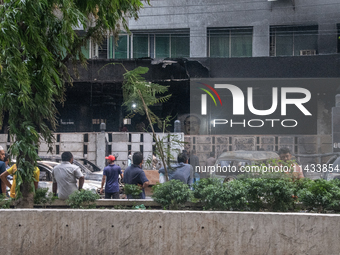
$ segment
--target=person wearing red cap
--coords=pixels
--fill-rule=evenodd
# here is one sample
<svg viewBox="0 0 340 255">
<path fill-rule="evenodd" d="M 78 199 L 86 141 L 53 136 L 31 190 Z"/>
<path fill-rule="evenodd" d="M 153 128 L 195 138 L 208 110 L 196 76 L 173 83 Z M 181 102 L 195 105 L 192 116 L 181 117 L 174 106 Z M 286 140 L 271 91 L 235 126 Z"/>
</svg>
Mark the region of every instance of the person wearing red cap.
<svg viewBox="0 0 340 255">
<path fill-rule="evenodd" d="M 103 187 L 105 182 L 105 199 L 111 199 L 111 198 L 115 199 L 119 199 L 119 185 L 118 181 L 119 175 L 120 175 L 122 179 L 122 174 L 121 167 L 114 164 L 115 159 L 116 160 L 115 156 L 111 155 L 107 156 L 109 157 L 105 157 L 107 160 L 109 164 L 104 168 L 102 181 L 100 193 L 103 194 Z"/>
</svg>

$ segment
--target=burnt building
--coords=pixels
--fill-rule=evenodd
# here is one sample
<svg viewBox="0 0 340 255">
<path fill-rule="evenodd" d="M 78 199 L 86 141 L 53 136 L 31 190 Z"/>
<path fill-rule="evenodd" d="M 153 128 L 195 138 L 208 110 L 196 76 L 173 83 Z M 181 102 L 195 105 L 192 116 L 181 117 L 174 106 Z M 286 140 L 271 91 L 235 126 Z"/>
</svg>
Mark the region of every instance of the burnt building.
<svg viewBox="0 0 340 255">
<path fill-rule="evenodd" d="M 201 78 L 224 79 L 271 79 L 303 79 L 338 78 L 340 74 L 339 52 L 340 4 L 330 0 L 284 0 L 270 1 L 266 0 L 248 1 L 178 1 L 152 1 L 152 6 L 147 6 L 141 11 L 139 20 L 130 20 L 129 25 L 132 34 L 122 33 L 116 45 L 112 36 L 108 36 L 100 45 L 94 45 L 90 42 L 84 53 L 89 58 L 87 69 L 80 69 L 80 76 L 74 80 L 74 86 L 67 89 L 67 100 L 64 107 L 58 106 L 60 114 L 58 132 L 84 132 L 99 131 L 100 122 L 106 122 L 107 131 L 119 131 L 126 113 L 122 107 L 122 87 L 124 68 L 109 63 L 122 63 L 129 70 L 139 66 L 150 67 L 145 77 L 149 81 L 169 86 L 169 92 L 173 95 L 167 103 L 155 106 L 154 110 L 162 116 L 180 116 L 190 113 L 190 81 Z M 335 95 L 340 91 L 335 83 L 329 85 L 313 84 L 308 88 L 312 93 L 315 122 L 312 129 L 308 124 L 309 134 L 331 134 L 331 109 L 335 103 Z M 147 124 L 144 116 L 136 116 L 128 127 L 129 131 L 136 131 L 136 124 L 143 122 Z M 260 95 L 270 95 L 270 91 L 258 89 Z M 259 101 L 265 101 L 264 97 L 259 97 Z"/>
</svg>

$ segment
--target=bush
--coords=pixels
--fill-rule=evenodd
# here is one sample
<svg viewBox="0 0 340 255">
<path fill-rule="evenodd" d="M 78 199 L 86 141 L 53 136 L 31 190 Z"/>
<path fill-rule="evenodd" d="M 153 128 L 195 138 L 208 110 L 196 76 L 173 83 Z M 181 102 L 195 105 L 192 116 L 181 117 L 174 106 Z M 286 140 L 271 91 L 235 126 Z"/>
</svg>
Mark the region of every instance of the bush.
<svg viewBox="0 0 340 255">
<path fill-rule="evenodd" d="M 124 192 L 126 195 L 130 195 L 134 198 L 136 199 L 140 198 L 140 194 L 142 193 L 142 189 L 137 185 L 133 184 L 125 184 L 124 187 Z"/>
<path fill-rule="evenodd" d="M 265 207 L 263 199 L 265 197 L 266 189 L 265 185 L 266 181 L 264 179 L 258 178 L 250 178 L 246 179 L 242 179 L 237 181 L 244 183 L 247 186 L 246 199 L 248 202 L 249 209 L 253 211 L 257 211 L 261 210 Z"/>
<path fill-rule="evenodd" d="M 220 179 L 202 179 L 198 182 L 194 184 L 194 196 L 204 202 L 207 209 L 218 210 L 247 210 L 258 211 L 267 208 L 271 211 L 286 211 L 294 206 L 294 184 L 293 180 L 284 174 L 281 179 L 275 179 L 280 175 L 264 174 L 261 179 L 258 175 L 257 178 L 245 178 L 244 175 L 241 179 L 235 180 L 222 184 Z"/>
<path fill-rule="evenodd" d="M 93 202 L 97 201 L 95 200 L 100 198 L 100 196 L 99 195 L 89 190 L 84 190 L 78 191 L 73 192 L 66 201 L 67 204 L 72 208 L 78 208 L 85 209 L 96 208 L 96 204 Z"/>
<path fill-rule="evenodd" d="M 0 209 L 10 209 L 10 207 L 12 203 L 13 199 L 11 198 L 7 198 L 5 194 L 0 194 Z"/>
<path fill-rule="evenodd" d="M 327 210 L 335 209 L 339 207 L 340 197 L 340 187 L 339 189 L 340 184 L 338 180 L 327 181 L 323 179 L 320 179 L 306 183 L 305 187 L 297 192 L 298 197 L 301 202 L 308 208 L 316 208 L 319 212 L 323 212 Z"/>
<path fill-rule="evenodd" d="M 222 184 L 222 180 L 218 178 L 203 178 L 193 184 L 193 194 L 196 199 L 205 200 L 204 193 L 204 191 L 203 190 L 207 188 L 209 185 L 216 186 L 221 186 Z"/>
<path fill-rule="evenodd" d="M 190 196 L 191 192 L 188 185 L 178 180 L 172 180 L 161 184 L 155 185 L 153 188 L 153 194 L 152 196 L 156 202 L 161 204 L 164 208 L 177 210 L 179 207 L 187 202 Z"/>
<path fill-rule="evenodd" d="M 35 191 L 34 200 L 34 204 L 43 204 L 46 208 L 46 204 L 52 204 L 55 199 L 57 199 L 57 197 L 52 195 L 54 194 L 51 192 L 48 193 L 49 188 L 40 188 Z"/>
<path fill-rule="evenodd" d="M 294 184 L 291 178 L 286 178 L 276 179 L 271 177 L 269 178 L 264 178 L 244 179 L 240 180 L 248 185 L 248 190 L 246 196 L 247 200 L 249 203 L 249 209 L 257 211 L 266 208 L 270 211 L 286 211 L 294 207 Z"/>
<path fill-rule="evenodd" d="M 215 183 L 208 186 L 202 190 L 202 195 L 204 199 L 206 209 L 219 210 L 248 210 L 248 203 L 246 199 L 247 190 L 248 186 L 244 183 L 236 180 L 221 184 Z"/>
</svg>

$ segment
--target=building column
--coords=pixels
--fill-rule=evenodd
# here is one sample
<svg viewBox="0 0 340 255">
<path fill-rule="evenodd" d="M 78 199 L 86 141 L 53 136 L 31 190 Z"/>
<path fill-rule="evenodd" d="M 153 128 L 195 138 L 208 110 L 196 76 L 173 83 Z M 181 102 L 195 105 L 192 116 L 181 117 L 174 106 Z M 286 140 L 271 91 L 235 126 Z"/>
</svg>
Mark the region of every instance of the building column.
<svg viewBox="0 0 340 255">
<path fill-rule="evenodd" d="M 253 42 L 252 49 L 253 53 L 252 56 L 255 57 L 260 57 L 269 56 L 270 46 L 270 31 L 268 23 L 266 22 L 267 23 L 255 24 L 253 27 Z"/>
<path fill-rule="evenodd" d="M 336 98 L 336 106 L 332 108 L 332 130 L 333 152 L 340 152 L 340 94 L 337 94 L 335 98 Z"/>
<path fill-rule="evenodd" d="M 207 28 L 205 27 L 193 27 L 195 28 L 190 28 L 190 57 L 195 58 L 203 58 L 207 57 Z"/>
<path fill-rule="evenodd" d="M 337 53 L 337 40 L 338 36 L 337 31 L 337 27 L 335 23 L 320 23 L 318 27 L 318 53 L 321 54 L 332 54 Z"/>
<path fill-rule="evenodd" d="M 96 164 L 100 169 L 104 169 L 105 165 L 106 166 L 105 162 L 106 162 L 105 158 L 106 154 L 106 144 L 108 139 L 107 138 L 108 135 L 104 132 L 99 132 L 101 133 L 97 133 L 96 146 Z"/>
</svg>

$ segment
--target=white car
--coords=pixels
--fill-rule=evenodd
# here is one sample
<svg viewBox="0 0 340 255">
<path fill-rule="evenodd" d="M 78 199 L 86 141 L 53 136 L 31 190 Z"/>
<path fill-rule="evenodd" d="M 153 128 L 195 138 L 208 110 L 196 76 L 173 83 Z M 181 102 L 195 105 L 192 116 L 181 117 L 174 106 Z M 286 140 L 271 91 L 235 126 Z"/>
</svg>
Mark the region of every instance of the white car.
<svg viewBox="0 0 340 255">
<path fill-rule="evenodd" d="M 59 164 L 59 163 L 51 161 L 39 161 L 38 160 L 37 165 L 40 170 L 40 175 L 39 179 L 38 188 L 48 188 L 51 193 L 52 191 L 52 171 L 54 167 L 55 166 Z M 101 187 L 102 173 L 102 171 L 100 175 L 100 172 L 93 173 L 81 164 L 75 160 L 74 159 L 74 164 L 80 167 L 81 170 L 85 177 L 84 186 L 83 184 L 83 189 L 88 189 L 99 194 L 99 192 Z"/>
</svg>

